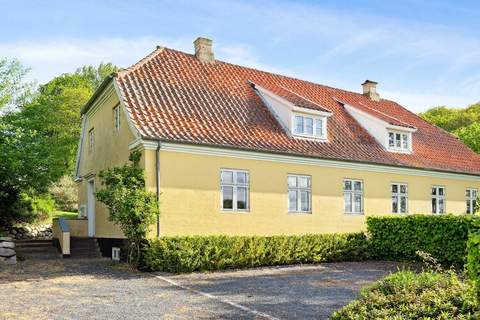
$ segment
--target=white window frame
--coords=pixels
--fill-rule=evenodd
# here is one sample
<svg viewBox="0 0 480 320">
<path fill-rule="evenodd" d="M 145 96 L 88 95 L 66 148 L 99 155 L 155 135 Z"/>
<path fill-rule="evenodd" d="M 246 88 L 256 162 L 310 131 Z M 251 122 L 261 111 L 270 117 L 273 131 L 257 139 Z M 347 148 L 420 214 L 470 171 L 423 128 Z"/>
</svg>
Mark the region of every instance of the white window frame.
<svg viewBox="0 0 480 320">
<path fill-rule="evenodd" d="M 405 183 L 401 183 L 393 182 L 395 183 L 391 183 L 391 197 L 392 201 L 391 206 L 391 212 L 395 214 L 406 214 L 409 212 L 408 209 L 408 185 Z M 405 212 L 401 212 L 401 199 L 405 197 Z M 393 205 L 394 198 L 396 198 L 397 204 L 397 211 L 395 212 Z M 401 186 L 405 187 L 405 193 L 401 193 Z M 397 186 L 397 192 L 393 192 L 393 186 Z"/>
<path fill-rule="evenodd" d="M 114 132 L 119 132 L 120 128 L 120 105 L 118 105 L 113 108 L 113 114 L 114 128 Z"/>
<path fill-rule="evenodd" d="M 227 212 L 248 212 L 250 208 L 250 197 L 249 190 L 250 190 L 249 186 L 250 180 L 249 173 L 247 170 L 233 169 L 220 169 L 220 207 L 222 211 Z M 232 187 L 233 192 L 232 197 L 233 205 L 232 203 L 232 208 L 224 208 L 223 204 L 224 204 L 223 198 L 224 194 L 223 189 L 225 187 Z M 246 209 L 238 209 L 237 196 L 238 196 L 237 191 L 239 187 L 246 188 Z M 222 173 L 231 171 L 232 175 L 232 183 L 222 181 Z M 237 173 L 244 173 L 246 176 L 246 183 L 237 183 Z"/>
<path fill-rule="evenodd" d="M 88 132 L 88 138 L 89 136 L 88 143 L 89 143 L 88 148 L 89 153 L 93 153 L 94 147 L 94 128 L 91 128 Z"/>
<path fill-rule="evenodd" d="M 431 202 L 432 207 L 432 211 L 431 209 L 432 214 L 438 215 L 445 214 L 446 212 L 446 186 L 435 185 L 430 188 L 431 200 L 433 201 L 435 198 L 436 206 L 436 210 L 434 213 L 433 207 L 433 203 Z M 439 204 L 441 199 L 443 200 L 443 212 L 441 212 Z M 439 195 L 439 190 L 443 188 L 443 195 Z M 436 189 L 436 195 L 433 194 L 433 189 Z"/>
<path fill-rule="evenodd" d="M 287 179 L 287 208 L 289 213 L 297 213 L 312 214 L 312 201 L 311 184 L 311 180 L 312 180 L 310 175 L 288 174 Z M 301 196 L 300 196 L 302 192 L 308 192 L 308 210 L 301 210 Z M 296 209 L 294 210 L 290 210 L 290 192 L 296 192 L 296 205 L 295 203 Z M 307 187 L 300 187 L 298 183 L 299 179 L 308 179 Z M 291 177 L 296 179 L 296 186 L 291 186 L 289 182 Z"/>
<path fill-rule="evenodd" d="M 476 188 L 466 188 L 466 214 L 473 214 L 475 209 L 476 204 L 478 195 L 478 189 Z M 470 208 L 470 213 L 469 210 L 469 206 Z"/>
<path fill-rule="evenodd" d="M 359 179 L 345 178 L 343 181 L 344 206 L 344 214 L 360 215 L 364 215 L 364 187 L 364 181 Z M 360 211 L 355 210 L 355 195 L 360 195 L 361 202 L 360 205 Z M 352 210 L 348 211 L 346 207 L 345 196 L 349 195 L 350 199 L 351 207 Z M 361 184 L 361 190 L 354 190 L 354 184 L 360 182 Z M 347 190 L 345 187 L 348 180 L 351 184 L 351 190 Z"/>
<path fill-rule="evenodd" d="M 387 132 L 386 143 L 387 149 L 390 151 L 406 153 L 410 153 L 412 150 L 412 136 L 411 132 L 396 130 L 388 130 Z M 393 134 L 394 138 L 393 143 L 393 148 L 390 144 L 390 134 Z M 407 146 L 405 147 L 404 145 L 405 137 L 406 135 L 406 140 Z M 397 141 L 400 141 L 400 147 L 397 146 Z M 400 140 L 397 139 L 397 135 L 400 135 Z"/>
<path fill-rule="evenodd" d="M 292 133 L 294 136 L 314 139 L 321 140 L 327 140 L 327 116 L 318 116 L 318 115 L 299 113 L 297 112 L 292 114 Z M 306 133 L 307 126 L 306 121 L 307 118 L 312 120 L 313 124 L 312 125 L 312 134 Z M 301 117 L 303 119 L 302 132 L 297 132 L 297 117 Z M 321 135 L 316 134 L 318 126 L 318 122 L 322 124 L 321 131 Z"/>
</svg>

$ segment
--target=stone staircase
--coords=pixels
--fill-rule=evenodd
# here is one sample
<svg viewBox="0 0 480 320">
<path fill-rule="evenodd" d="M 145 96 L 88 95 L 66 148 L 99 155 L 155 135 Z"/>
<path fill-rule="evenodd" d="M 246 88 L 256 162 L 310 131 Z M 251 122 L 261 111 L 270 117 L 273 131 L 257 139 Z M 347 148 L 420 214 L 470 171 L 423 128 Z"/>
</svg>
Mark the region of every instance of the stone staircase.
<svg viewBox="0 0 480 320">
<path fill-rule="evenodd" d="M 97 240 L 94 238 L 82 238 L 72 237 L 70 240 L 70 251 L 71 253 L 70 258 L 79 259 L 88 259 L 101 258 L 102 256 Z"/>
<path fill-rule="evenodd" d="M 15 245 L 16 253 L 19 260 L 40 260 L 61 259 L 62 255 L 53 244 L 52 240 L 16 240 Z M 70 254 L 69 258 L 76 259 L 93 259 L 102 257 L 99 245 L 96 239 L 92 238 L 78 238 L 72 237 L 70 240 Z"/>
<path fill-rule="evenodd" d="M 16 240 L 15 243 L 16 254 L 19 260 L 44 260 L 57 259 L 61 258 L 61 254 L 57 252 L 57 248 L 52 245 L 52 240 Z"/>
</svg>

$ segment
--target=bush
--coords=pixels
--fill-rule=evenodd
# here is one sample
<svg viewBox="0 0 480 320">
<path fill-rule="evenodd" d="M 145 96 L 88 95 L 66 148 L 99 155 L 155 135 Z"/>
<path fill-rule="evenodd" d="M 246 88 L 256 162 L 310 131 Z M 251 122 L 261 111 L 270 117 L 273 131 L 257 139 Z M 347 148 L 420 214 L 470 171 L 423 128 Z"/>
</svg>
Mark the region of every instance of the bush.
<svg viewBox="0 0 480 320">
<path fill-rule="evenodd" d="M 466 249 L 469 228 L 475 218 L 468 216 L 461 216 L 445 215 L 439 216 L 417 215 L 410 215 L 402 217 L 393 217 L 389 216 L 381 217 L 367 217 L 367 227 L 370 243 L 370 247 L 372 256 L 377 259 L 406 260 L 419 260 L 416 251 L 423 251 L 430 254 L 439 261 L 442 265 L 462 267 L 465 261 Z"/>
<path fill-rule="evenodd" d="M 227 269 L 291 264 L 362 260 L 367 258 L 367 241 L 365 235 L 361 233 L 353 234 L 330 234 L 287 236 L 207 236 L 168 237 L 151 240 L 149 247 L 145 249 L 145 260 L 148 267 L 153 271 L 180 272 L 186 272 Z"/>
<path fill-rule="evenodd" d="M 468 275 L 475 289 L 476 294 L 478 299 L 480 299 L 480 223 L 477 219 L 472 226 L 471 230 L 467 244 L 467 267 Z"/>
<path fill-rule="evenodd" d="M 56 208 L 61 211 L 67 211 L 74 212 L 78 210 L 77 200 L 78 196 L 78 191 L 77 186 L 72 177 L 67 175 L 67 176 L 62 177 L 59 181 L 55 183 L 49 188 L 49 192 L 55 201 Z"/>
<path fill-rule="evenodd" d="M 411 271 L 401 271 L 390 275 L 373 285 L 362 290 L 360 298 L 332 314 L 332 319 L 336 320 L 345 319 L 480 319 L 479 305 L 469 286 L 461 281 L 454 272 L 441 273 L 430 271 L 417 274 Z"/>
</svg>

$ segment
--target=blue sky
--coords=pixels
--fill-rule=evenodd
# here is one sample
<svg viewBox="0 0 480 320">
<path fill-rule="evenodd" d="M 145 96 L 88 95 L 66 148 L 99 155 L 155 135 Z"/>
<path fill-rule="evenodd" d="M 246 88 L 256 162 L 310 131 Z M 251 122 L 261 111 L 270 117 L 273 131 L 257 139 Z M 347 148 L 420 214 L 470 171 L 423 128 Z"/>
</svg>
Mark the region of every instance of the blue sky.
<svg viewBox="0 0 480 320">
<path fill-rule="evenodd" d="M 0 56 L 16 57 L 32 69 L 30 76 L 42 83 L 59 74 L 72 71 L 83 65 L 111 62 L 123 67 L 132 64 L 153 50 L 158 44 L 189 52 L 193 51 L 192 41 L 199 35 L 213 38 L 216 57 L 221 60 L 275 72 L 354 91 L 360 91 L 360 84 L 366 79 L 379 81 L 378 91 L 384 97 L 396 100 L 412 111 L 418 112 L 434 105 L 461 107 L 480 101 L 480 5 L 477 1 L 391 1 L 385 0 L 353 1 L 192 1 L 54 1 L 10 1 L 0 0 L 3 14 L 0 23 Z"/>
</svg>

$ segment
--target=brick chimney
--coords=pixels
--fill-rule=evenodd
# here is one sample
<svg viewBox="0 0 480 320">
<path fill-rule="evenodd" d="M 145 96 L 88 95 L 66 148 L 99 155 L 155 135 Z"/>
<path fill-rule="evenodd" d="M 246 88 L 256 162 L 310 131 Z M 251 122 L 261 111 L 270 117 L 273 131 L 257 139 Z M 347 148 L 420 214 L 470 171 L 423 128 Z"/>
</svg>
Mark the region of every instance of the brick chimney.
<svg viewBox="0 0 480 320">
<path fill-rule="evenodd" d="M 213 43 L 214 42 L 210 39 L 201 37 L 199 37 L 194 41 L 195 55 L 201 62 L 207 63 L 211 63 L 214 62 L 214 54 L 212 49 Z"/>
<path fill-rule="evenodd" d="M 380 101 L 380 97 L 376 90 L 377 82 L 369 80 L 367 80 L 363 83 L 362 84 L 363 90 L 363 94 L 371 99 L 371 100 L 376 101 Z"/>
</svg>

